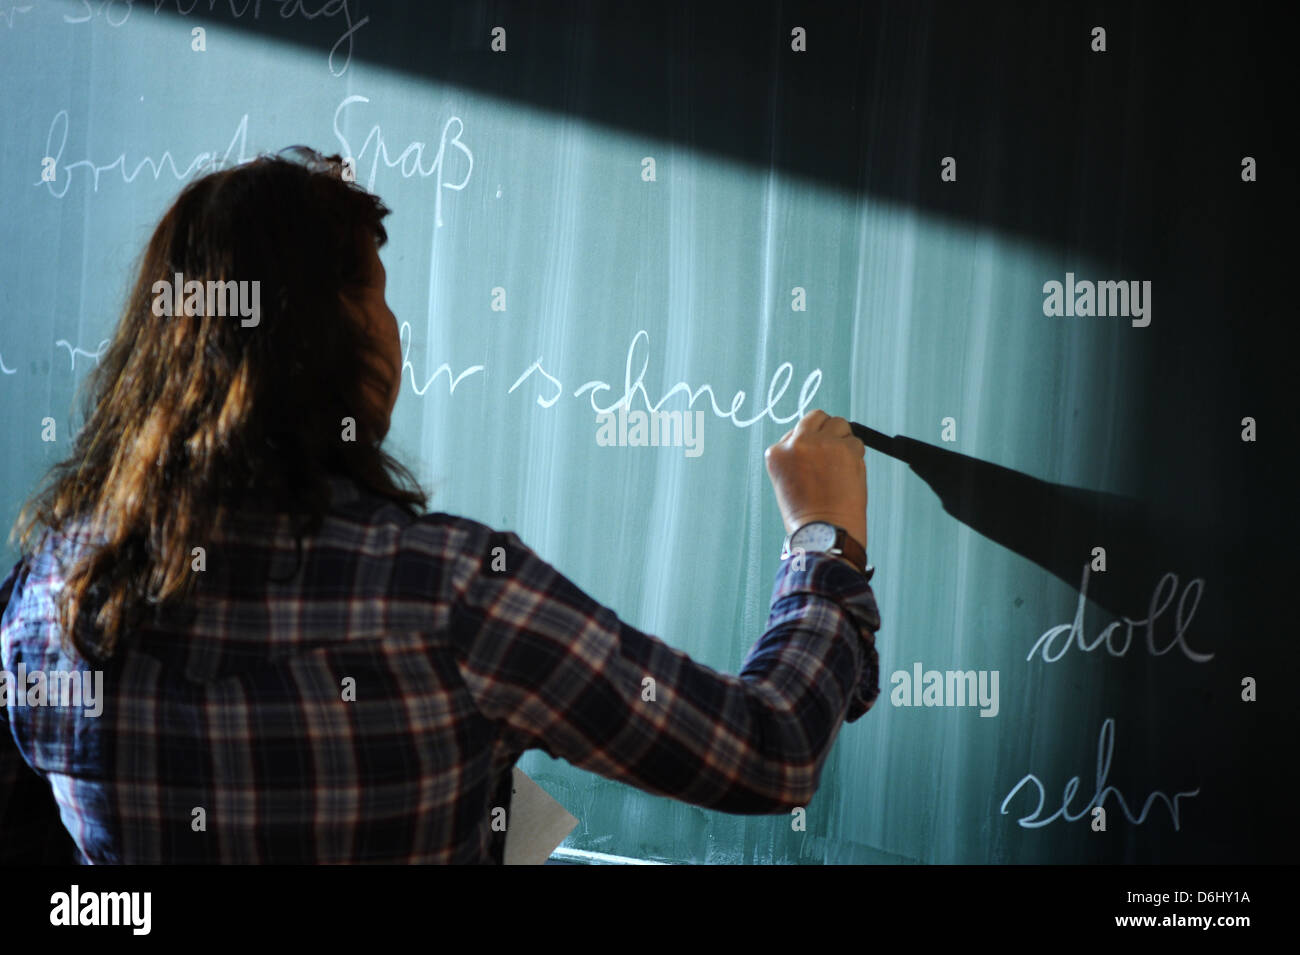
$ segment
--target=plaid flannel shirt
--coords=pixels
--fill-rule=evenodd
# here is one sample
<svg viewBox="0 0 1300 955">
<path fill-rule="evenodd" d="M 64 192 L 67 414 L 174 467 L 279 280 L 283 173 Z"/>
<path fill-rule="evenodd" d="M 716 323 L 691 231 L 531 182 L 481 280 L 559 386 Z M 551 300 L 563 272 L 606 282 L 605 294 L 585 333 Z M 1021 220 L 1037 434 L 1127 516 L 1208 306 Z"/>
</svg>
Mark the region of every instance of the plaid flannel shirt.
<svg viewBox="0 0 1300 955">
<path fill-rule="evenodd" d="M 287 522 L 230 523 L 206 545 L 206 566 L 190 599 L 128 634 L 103 665 L 102 711 L 19 700 L 18 671 L 87 674 L 93 666 L 62 647 L 52 598 L 73 539 L 51 535 L 0 584 L 0 669 L 12 676 L 0 720 L 0 858 L 113 863 L 500 863 L 506 837 L 492 826 L 494 807 L 509 808 L 512 766 L 530 747 L 646 791 L 733 813 L 779 813 L 809 803 L 840 725 L 863 716 L 879 695 L 874 633 L 881 626 L 869 579 L 834 557 L 809 553 L 802 568 L 784 560 L 776 576 L 768 625 L 735 676 L 721 674 L 622 622 L 526 547 L 516 535 L 448 514 L 412 515 L 340 478 L 331 478 L 332 505 L 321 529 L 296 546 Z M 654 701 L 642 700 L 646 677 L 654 679 Z"/>
</svg>

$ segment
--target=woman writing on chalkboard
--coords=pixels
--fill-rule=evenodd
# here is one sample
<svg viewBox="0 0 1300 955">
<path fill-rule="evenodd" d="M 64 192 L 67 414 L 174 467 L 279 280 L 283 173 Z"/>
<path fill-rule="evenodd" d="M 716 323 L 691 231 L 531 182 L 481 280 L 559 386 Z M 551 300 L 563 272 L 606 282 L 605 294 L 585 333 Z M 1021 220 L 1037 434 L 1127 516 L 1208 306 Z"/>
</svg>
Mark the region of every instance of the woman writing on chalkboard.
<svg viewBox="0 0 1300 955">
<path fill-rule="evenodd" d="M 56 858 L 52 834 L 70 833 L 79 860 L 100 863 L 500 862 L 504 843 L 493 809 L 509 806 L 512 765 L 530 747 L 647 791 L 734 813 L 783 813 L 810 801 L 840 724 L 866 713 L 879 692 L 873 637 L 880 624 L 865 565 L 865 450 L 843 419 L 812 412 L 768 450 L 767 465 L 794 553 L 778 570 L 770 623 L 736 676 L 721 675 L 617 619 L 531 551 L 517 536 L 461 517 L 431 512 L 412 475 L 381 449 L 403 370 L 396 322 L 385 301 L 383 204 L 341 175 L 339 160 L 300 150 L 206 175 L 186 188 L 155 229 L 111 344 L 90 380 L 85 422 L 72 450 L 24 510 L 16 527 L 24 556 L 0 587 L 5 685 L 0 712 L 0 858 Z M 26 696 L 37 670 L 85 691 L 75 705 L 35 705 Z"/>
</svg>

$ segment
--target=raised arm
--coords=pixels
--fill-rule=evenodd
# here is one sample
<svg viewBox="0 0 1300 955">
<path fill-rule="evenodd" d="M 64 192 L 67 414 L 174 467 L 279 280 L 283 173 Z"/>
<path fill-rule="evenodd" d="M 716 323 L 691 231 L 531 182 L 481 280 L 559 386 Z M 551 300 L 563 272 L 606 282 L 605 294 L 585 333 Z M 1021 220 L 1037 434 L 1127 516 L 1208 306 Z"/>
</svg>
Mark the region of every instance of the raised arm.
<svg viewBox="0 0 1300 955">
<path fill-rule="evenodd" d="M 482 714 L 506 727 L 520 749 L 540 748 L 579 767 L 657 794 L 733 813 L 773 813 L 808 804 L 818 786 L 821 768 L 843 720 L 860 717 L 874 703 L 879 685 L 873 634 L 880 624 L 868 578 L 834 557 L 809 553 L 802 569 L 786 560 L 777 576 L 768 628 L 752 648 L 738 676 L 722 674 L 623 622 L 533 553 L 511 532 L 489 536 L 481 571 L 470 580 L 452 610 L 452 631 L 473 635 L 464 642 L 461 672 Z M 490 553 L 502 547 L 506 571 L 492 572 Z"/>
</svg>

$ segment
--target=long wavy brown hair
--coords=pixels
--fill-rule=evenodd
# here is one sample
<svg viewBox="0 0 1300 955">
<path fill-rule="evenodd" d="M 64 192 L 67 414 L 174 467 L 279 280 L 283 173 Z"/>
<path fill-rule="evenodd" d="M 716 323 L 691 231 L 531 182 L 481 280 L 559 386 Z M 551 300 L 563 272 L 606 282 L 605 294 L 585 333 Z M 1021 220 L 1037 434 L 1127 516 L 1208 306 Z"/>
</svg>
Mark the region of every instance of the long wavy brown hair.
<svg viewBox="0 0 1300 955">
<path fill-rule="evenodd" d="M 352 303 L 369 278 L 371 251 L 388 239 L 382 221 L 389 212 L 380 200 L 348 179 L 341 158 L 297 147 L 203 176 L 185 187 L 152 234 L 110 345 L 87 382 L 83 425 L 70 456 L 53 467 L 42 487 L 25 505 L 12 532 L 26 554 L 47 531 L 89 530 L 89 542 L 65 571 L 58 607 L 63 634 L 88 659 L 111 656 L 122 634 L 162 606 L 183 600 L 192 587 L 191 550 L 235 511 L 288 512 L 299 536 L 317 530 L 328 505 L 328 474 L 338 473 L 416 513 L 427 499 L 411 472 L 380 448 L 386 425 L 365 395 L 368 382 L 388 394 L 376 371 L 384 365 Z M 155 283 L 179 274 L 186 280 L 260 281 L 260 316 L 250 328 L 239 317 L 205 316 L 160 317 L 154 313 Z M 80 637 L 78 622 L 93 615 L 94 643 Z M 355 440 L 343 440 L 345 417 L 355 421 Z"/>
</svg>

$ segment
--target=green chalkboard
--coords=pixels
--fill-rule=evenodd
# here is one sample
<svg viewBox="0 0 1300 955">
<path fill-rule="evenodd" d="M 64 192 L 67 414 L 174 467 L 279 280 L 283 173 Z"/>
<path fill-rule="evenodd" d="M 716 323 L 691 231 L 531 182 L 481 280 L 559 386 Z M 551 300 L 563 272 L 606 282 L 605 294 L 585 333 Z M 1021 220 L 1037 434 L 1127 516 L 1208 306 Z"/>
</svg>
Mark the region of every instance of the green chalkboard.
<svg viewBox="0 0 1300 955">
<path fill-rule="evenodd" d="M 763 628 L 783 531 L 763 467 L 763 449 L 816 406 L 906 438 L 914 456 L 868 451 L 870 553 L 881 614 L 882 697 L 873 712 L 841 732 L 806 818 L 731 816 L 657 798 L 530 751 L 519 765 L 581 820 L 562 851 L 680 862 L 847 863 L 1250 861 L 1281 857 L 1282 811 L 1267 794 L 1295 770 L 1270 765 L 1287 725 L 1283 702 L 1242 701 L 1242 684 L 1292 660 L 1261 598 L 1287 569 L 1250 537 L 1270 512 L 1288 534 L 1294 519 L 1271 508 L 1274 473 L 1242 434 L 1242 418 L 1282 413 L 1265 390 L 1277 359 L 1226 320 L 1237 308 L 1268 311 L 1270 156 L 1280 155 L 1260 106 L 1219 110 L 1251 76 L 1184 60 L 1209 12 L 1165 29 L 1145 7 L 1110 16 L 1112 50 L 1091 52 L 1088 12 L 896 5 L 882 9 L 660 5 L 636 13 L 586 5 L 367 3 L 281 5 L 46 3 L 0 17 L 0 193 L 8 242 L 0 267 L 0 515 L 8 523 L 77 429 L 76 388 L 108 337 L 145 238 L 184 182 L 212 166 L 300 143 L 353 158 L 358 179 L 389 204 L 388 299 L 401 324 L 405 375 L 389 442 L 434 493 L 432 506 L 511 530 L 618 616 L 716 669 L 734 673 Z M 605 446 L 596 413 L 628 396 L 633 409 L 700 411 L 694 446 Z M 1044 285 L 1052 283 L 1148 282 L 1147 315 L 1052 315 Z M 991 700 L 954 706 L 947 672 L 970 673 Z M 1220 12 L 1211 32 L 1233 51 L 1257 29 Z M 1021 478 L 1064 494 L 1032 512 Z M 1217 117 L 1211 139 L 1191 135 L 1201 109 Z M 1243 182 L 1240 159 L 1259 156 L 1260 180 Z M 1095 805 L 1107 810 L 1107 831 L 1093 830 Z"/>
</svg>

